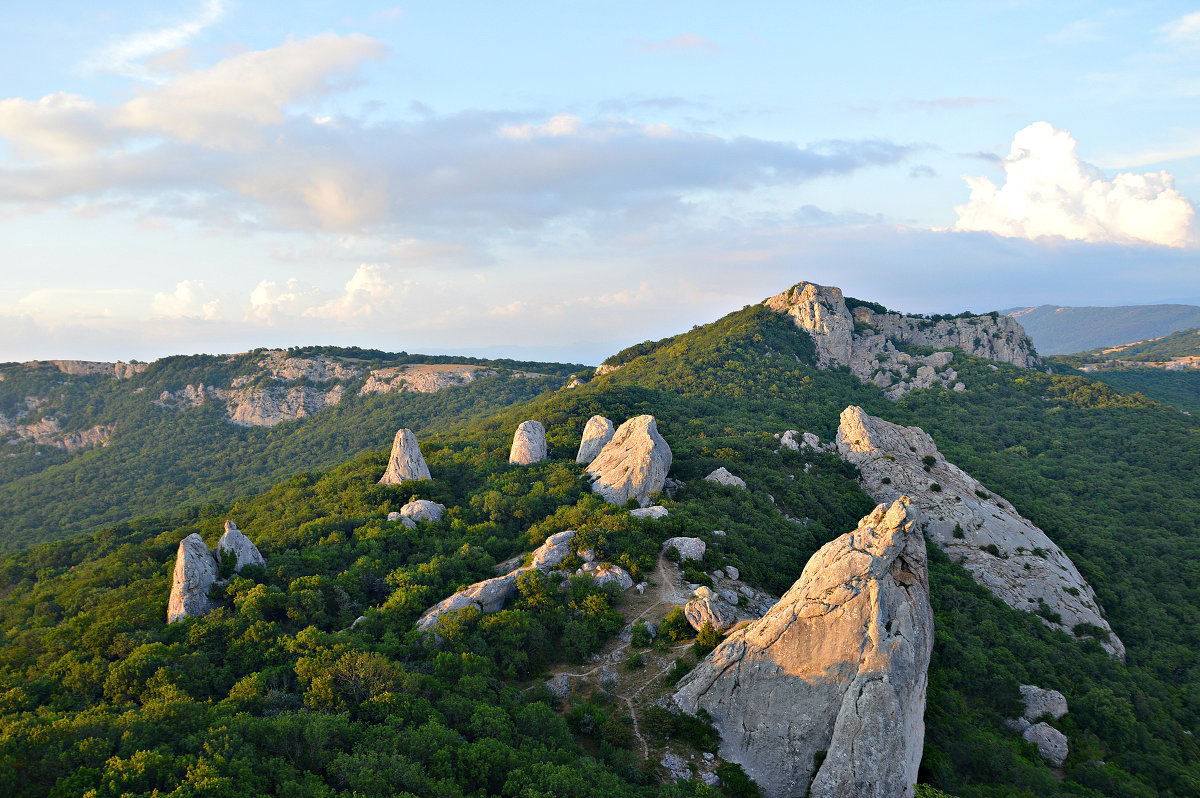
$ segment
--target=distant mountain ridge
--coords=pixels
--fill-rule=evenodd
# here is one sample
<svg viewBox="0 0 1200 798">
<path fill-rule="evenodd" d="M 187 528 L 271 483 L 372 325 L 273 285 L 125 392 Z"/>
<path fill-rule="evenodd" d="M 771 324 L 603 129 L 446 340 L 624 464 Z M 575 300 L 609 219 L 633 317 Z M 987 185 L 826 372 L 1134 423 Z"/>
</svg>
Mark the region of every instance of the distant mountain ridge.
<svg viewBox="0 0 1200 798">
<path fill-rule="evenodd" d="M 1008 309 L 1000 312 L 1016 319 L 1033 339 L 1041 355 L 1066 354 L 1163 337 L 1177 331 L 1200 326 L 1200 306 L 1177 304 L 1157 304 L 1104 307 L 1094 306 L 1075 307 L 1050 305 Z"/>
</svg>

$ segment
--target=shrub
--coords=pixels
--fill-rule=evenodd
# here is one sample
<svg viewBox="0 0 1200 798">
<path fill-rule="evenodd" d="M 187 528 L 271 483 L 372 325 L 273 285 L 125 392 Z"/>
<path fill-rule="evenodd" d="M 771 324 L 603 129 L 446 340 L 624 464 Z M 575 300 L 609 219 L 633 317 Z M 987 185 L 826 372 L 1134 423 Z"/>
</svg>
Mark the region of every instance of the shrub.
<svg viewBox="0 0 1200 798">
<path fill-rule="evenodd" d="M 954 538 L 958 539 L 962 539 L 965 537 L 965 533 L 960 524 L 956 523 L 952 533 Z"/>
<path fill-rule="evenodd" d="M 939 483 L 933 482 L 930 486 L 930 490 L 934 492 L 941 492 L 942 488 Z"/>
</svg>

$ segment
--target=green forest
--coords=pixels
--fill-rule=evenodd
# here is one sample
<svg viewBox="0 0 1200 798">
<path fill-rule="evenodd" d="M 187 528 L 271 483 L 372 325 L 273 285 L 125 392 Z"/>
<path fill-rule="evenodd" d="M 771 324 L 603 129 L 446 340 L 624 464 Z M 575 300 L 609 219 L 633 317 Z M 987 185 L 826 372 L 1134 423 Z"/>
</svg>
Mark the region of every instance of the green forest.
<svg viewBox="0 0 1200 798">
<path fill-rule="evenodd" d="M 580 576 L 560 585 L 536 576 L 521 580 L 518 597 L 491 616 L 465 611 L 442 620 L 439 646 L 413 626 L 425 609 L 564 529 L 639 579 L 653 580 L 663 539 L 689 534 L 709 543 L 703 562 L 681 564 L 698 575 L 733 564 L 745 582 L 779 595 L 793 583 L 816 548 L 852 528 L 872 507 L 851 466 L 829 453 L 780 451 L 776 435 L 788 429 L 810 430 L 828 441 L 848 403 L 895 422 L 923 426 L 947 456 L 1044 529 L 1074 559 L 1128 649 L 1128 663 L 1115 662 L 1093 640 L 1078 641 L 1006 606 L 933 547 L 929 552 L 935 634 L 918 796 L 1200 796 L 1200 751 L 1193 734 L 1200 720 L 1200 423 L 1177 409 L 1076 375 L 1051 375 L 954 355 L 967 391 L 918 390 L 893 403 L 843 369 L 817 370 L 812 341 L 786 319 L 756 305 L 662 342 L 648 342 L 614 359 L 622 367 L 576 388 L 496 377 L 436 395 L 350 401 L 306 423 L 262 430 L 265 441 L 207 442 L 220 451 L 189 476 L 165 470 L 152 428 L 140 444 L 143 472 L 132 509 L 118 495 L 89 508 L 98 487 L 61 478 L 60 509 L 85 533 L 27 547 L 0 560 L 0 785 L 12 796 L 752 796 L 758 789 L 735 767 L 726 766 L 715 789 L 695 779 L 661 784 L 657 756 L 644 757 L 637 735 L 699 754 L 718 746 L 712 727 L 594 689 L 558 702 L 542 684 L 555 663 L 584 663 L 623 630 L 626 595 Z M 637 519 L 589 492 L 574 457 L 585 421 L 597 412 L 617 422 L 649 412 L 675 453 L 670 475 L 681 482 L 661 520 Z M 220 607 L 206 616 L 166 625 L 166 606 L 177 543 L 193 531 L 214 546 L 226 517 L 235 520 L 267 558 L 213 591 Z M 1003 721 L 1019 713 L 1021 683 L 1062 690 L 1072 711 L 1054 724 L 1068 736 L 1072 752 L 1056 775 Z M 379 487 L 391 434 L 401 425 L 418 429 L 433 481 Z M 632 649 L 678 656 L 662 687 L 684 674 L 714 641 L 666 623 L 656 639 L 634 631 Z M 546 424 L 550 458 L 531 467 L 507 464 L 512 432 L 527 417 Z M 385 517 L 415 496 L 447 505 L 443 519 L 409 529 Z M 174 416 L 198 451 L 216 422 L 199 410 Z M 703 481 L 719 465 L 746 479 L 746 492 Z M 19 508 L 20 479 L 7 482 L 0 500 Z M 216 466 L 222 463 L 243 481 L 224 483 Z M 361 453 L 331 462 L 349 444 Z M 618 668 L 638 669 L 637 653 Z"/>
</svg>

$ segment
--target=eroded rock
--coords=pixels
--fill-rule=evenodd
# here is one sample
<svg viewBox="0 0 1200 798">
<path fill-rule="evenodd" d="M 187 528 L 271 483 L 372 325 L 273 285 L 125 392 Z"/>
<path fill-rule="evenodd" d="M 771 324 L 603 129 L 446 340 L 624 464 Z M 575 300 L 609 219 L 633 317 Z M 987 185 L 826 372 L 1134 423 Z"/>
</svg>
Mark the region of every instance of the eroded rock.
<svg viewBox="0 0 1200 798">
<path fill-rule="evenodd" d="M 567 530 L 548 537 L 543 544 L 534 551 L 532 559 L 532 565 L 544 571 L 552 570 L 560 565 L 570 553 L 570 542 L 575 536 L 574 530 Z"/>
<path fill-rule="evenodd" d="M 417 499 L 407 503 L 401 507 L 398 520 L 407 528 L 414 529 L 417 521 L 435 522 L 441 520 L 445 505 L 429 500 Z"/>
<path fill-rule="evenodd" d="M 1022 716 L 1031 721 L 1037 719 L 1047 714 L 1055 720 L 1062 718 L 1069 711 L 1067 701 L 1064 695 L 1057 690 L 1041 688 L 1033 685 L 1020 685 L 1020 690 L 1025 708 Z"/>
<path fill-rule="evenodd" d="M 685 616 L 691 626 L 698 631 L 703 627 L 706 622 L 711 624 L 716 631 L 720 632 L 737 621 L 736 613 L 729 605 L 710 589 L 702 586 L 696 589 L 691 600 L 684 607 Z M 733 602 L 736 603 L 736 595 Z"/>
<path fill-rule="evenodd" d="M 520 465 L 528 465 L 547 459 L 547 449 L 544 426 L 536 420 L 528 420 L 521 423 L 515 432 L 510 452 L 509 463 Z"/>
<path fill-rule="evenodd" d="M 592 489 L 612 504 L 621 505 L 633 498 L 644 507 L 649 503 L 649 496 L 662 490 L 672 459 L 670 447 L 658 432 L 654 416 L 643 415 L 628 420 L 615 431 L 614 435 L 588 467 L 587 471 L 593 478 Z"/>
<path fill-rule="evenodd" d="M 694 537 L 672 537 L 664 541 L 662 549 L 673 548 L 679 553 L 681 560 L 701 560 L 706 550 L 706 544 L 702 539 Z"/>
<path fill-rule="evenodd" d="M 206 614 L 215 606 L 207 594 L 218 576 L 218 561 L 199 534 L 193 533 L 182 540 L 178 547 L 166 622 L 173 623 L 188 617 L 198 617 Z"/>
<path fill-rule="evenodd" d="M 1036 745 L 1040 756 L 1048 763 L 1055 767 L 1062 767 L 1069 753 L 1068 739 L 1062 732 L 1046 723 L 1042 722 L 1028 727 L 1022 732 L 1022 738 L 1027 741 Z"/>
<path fill-rule="evenodd" d="M 228 551 L 236 557 L 235 571 L 240 573 L 243 567 L 250 565 L 265 565 L 265 560 L 253 542 L 241 532 L 232 520 L 226 520 L 224 533 L 217 543 L 217 555 L 218 561 Z"/>
<path fill-rule="evenodd" d="M 734 475 L 723 466 L 716 469 L 704 478 L 705 480 L 716 483 L 721 485 L 746 489 L 746 484 L 744 480 Z"/>
<path fill-rule="evenodd" d="M 614 426 L 611 420 L 599 415 L 594 415 L 588 421 L 585 426 L 576 459 L 577 464 L 591 463 L 615 434 Z"/>
<path fill-rule="evenodd" d="M 413 431 L 405 427 L 396 432 L 387 469 L 378 484 L 389 485 L 399 485 L 406 481 L 431 479 L 431 475 L 420 449 L 418 439 Z"/>
<path fill-rule="evenodd" d="M 660 505 L 653 505 L 648 507 L 634 509 L 629 512 L 632 517 L 643 518 L 648 518 L 655 520 L 668 516 L 669 512 L 666 508 Z"/>
</svg>

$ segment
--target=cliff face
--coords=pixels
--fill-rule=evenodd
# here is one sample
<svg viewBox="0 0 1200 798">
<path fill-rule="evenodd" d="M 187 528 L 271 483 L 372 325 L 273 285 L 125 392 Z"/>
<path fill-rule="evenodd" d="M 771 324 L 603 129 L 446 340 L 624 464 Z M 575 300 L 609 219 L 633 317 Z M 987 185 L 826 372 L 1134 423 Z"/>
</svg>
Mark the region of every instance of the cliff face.
<svg viewBox="0 0 1200 798">
<path fill-rule="evenodd" d="M 244 388 L 230 393 L 227 412 L 232 423 L 242 426 L 274 426 L 285 421 L 307 417 L 328 406 L 339 404 L 344 394 L 344 387 L 336 384 L 331 390 L 326 391 L 308 386 L 289 388 Z"/>
<path fill-rule="evenodd" d="M 924 539 L 904 499 L 880 507 L 861 520 L 857 529 L 828 543 L 814 555 L 795 584 L 763 618 L 735 631 L 681 681 L 672 700 L 690 715 L 706 709 L 721 735 L 720 756 L 741 765 L 769 798 L 806 795 L 822 798 L 841 796 L 912 796 L 923 746 L 927 670 L 934 639 Z M 817 752 L 826 752 L 822 763 L 815 760 Z"/>
<path fill-rule="evenodd" d="M 1094 592 L 1065 553 L 1039 528 L 1020 515 L 1009 503 L 943 457 L 930 436 L 918 428 L 895 425 L 865 413 L 860 407 L 850 406 L 843 411 L 836 441 L 840 455 L 861 470 L 863 488 L 875 501 L 890 501 L 904 494 L 919 511 L 926 536 L 971 573 L 977 581 L 1014 609 L 1037 612 L 1046 624 L 1072 634 L 1077 624 L 1086 623 L 1098 627 L 1107 638 L 1100 644 L 1113 655 L 1124 659 L 1125 648 L 1104 618 Z"/>
<path fill-rule="evenodd" d="M 966 389 L 955 371 L 949 367 L 953 354 L 948 351 L 939 351 L 927 356 L 913 356 L 897 350 L 896 343 L 933 347 L 940 350 L 956 348 L 975 356 L 1013 364 L 1025 368 L 1035 368 L 1042 363 L 1034 353 L 1032 341 L 1013 318 L 999 314 L 935 320 L 892 313 L 878 313 L 862 305 L 849 309 L 839 288 L 803 282 L 763 302 L 767 307 L 792 318 L 795 324 L 809 333 L 815 344 L 819 366 L 826 369 L 847 365 L 861 381 L 876 384 L 893 400 L 912 390 L 940 385 L 956 390 Z"/>
</svg>

